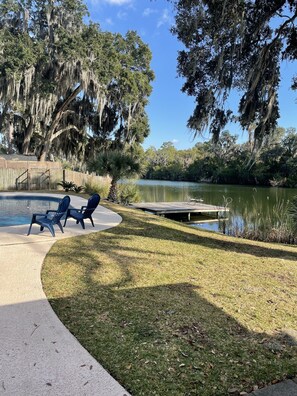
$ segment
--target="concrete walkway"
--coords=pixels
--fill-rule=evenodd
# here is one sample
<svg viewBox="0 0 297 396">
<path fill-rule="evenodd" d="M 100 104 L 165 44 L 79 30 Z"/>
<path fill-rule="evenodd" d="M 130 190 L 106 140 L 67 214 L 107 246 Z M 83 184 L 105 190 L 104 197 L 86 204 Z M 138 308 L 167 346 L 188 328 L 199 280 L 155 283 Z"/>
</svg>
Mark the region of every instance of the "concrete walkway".
<svg viewBox="0 0 297 396">
<path fill-rule="evenodd" d="M 57 239 L 103 230 L 116 226 L 121 222 L 121 217 L 99 205 L 94 214 L 95 229 L 88 223 L 85 231 L 72 220 L 68 220 L 64 235 L 57 229 L 56 238 L 52 238 L 48 230 L 40 233 L 38 225 L 33 225 L 31 235 L 26 237 L 28 226 L 0 227 L 0 395 L 29 396 L 57 395 L 62 396 L 123 396 L 128 394 L 79 343 L 63 325 L 54 313 L 43 292 L 40 276 L 42 264 L 45 256 Z M 71 206 L 78 207 L 85 204 L 85 200 L 76 196 L 71 196 Z M 2 193 L 1 195 L 19 195 L 15 193 Z M 28 195 L 38 195 L 33 193 Z"/>
<path fill-rule="evenodd" d="M 274 385 L 272 385 L 262 389 L 260 389 L 251 393 L 252 396 L 297 396 L 297 379 L 293 380 L 286 380 Z"/>
</svg>

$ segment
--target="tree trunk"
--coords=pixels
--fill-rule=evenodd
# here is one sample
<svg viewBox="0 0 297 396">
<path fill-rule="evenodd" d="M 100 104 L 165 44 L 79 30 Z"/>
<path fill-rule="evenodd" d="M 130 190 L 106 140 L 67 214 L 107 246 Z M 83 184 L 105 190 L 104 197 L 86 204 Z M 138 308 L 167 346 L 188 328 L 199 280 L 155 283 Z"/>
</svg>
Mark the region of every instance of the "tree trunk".
<svg viewBox="0 0 297 396">
<path fill-rule="evenodd" d="M 22 152 L 21 153 L 25 155 L 28 155 L 29 153 L 30 144 L 33 133 L 33 121 L 31 116 L 30 119 L 28 126 L 26 126 L 26 128 L 24 136 L 24 140 L 22 144 L 22 149 L 21 147 Z"/>
<path fill-rule="evenodd" d="M 50 126 L 46 134 L 43 146 L 42 145 L 41 151 L 38 158 L 39 161 L 44 161 L 48 158 L 47 157 L 49 154 L 52 142 L 53 141 L 55 137 L 54 135 L 63 115 L 63 114 L 67 109 L 69 105 L 79 93 L 82 89 L 80 85 L 64 100 L 64 101 L 57 112 L 56 113 Z"/>
<path fill-rule="evenodd" d="M 112 178 L 111 184 L 108 196 L 107 198 L 109 201 L 116 202 L 118 201 L 117 181 L 116 179 Z"/>
<path fill-rule="evenodd" d="M 9 116 L 7 128 L 7 139 L 8 149 L 8 153 L 11 154 L 13 153 L 13 142 L 14 124 L 14 115 L 11 113 Z"/>
<path fill-rule="evenodd" d="M 47 157 L 49 153 L 50 147 L 51 149 L 51 144 L 53 132 L 51 129 L 49 129 L 46 134 L 44 143 L 41 149 L 40 153 L 38 157 L 38 161 L 42 161 L 40 162 L 46 161 Z"/>
</svg>

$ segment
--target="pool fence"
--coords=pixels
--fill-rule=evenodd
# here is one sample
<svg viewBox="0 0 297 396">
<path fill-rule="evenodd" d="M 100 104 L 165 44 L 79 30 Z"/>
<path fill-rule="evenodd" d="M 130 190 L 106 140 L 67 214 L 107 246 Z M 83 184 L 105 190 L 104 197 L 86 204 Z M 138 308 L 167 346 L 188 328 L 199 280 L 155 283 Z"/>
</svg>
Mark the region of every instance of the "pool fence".
<svg viewBox="0 0 297 396">
<path fill-rule="evenodd" d="M 59 162 L 52 162 L 48 161 L 42 162 L 31 160 L 8 160 L 0 156 L 0 190 L 3 191 L 28 190 L 39 190 L 50 189 L 57 190 L 63 188 L 57 184 L 63 181 L 72 182 L 79 186 L 87 184 L 85 183 L 100 184 L 105 184 L 110 182 L 110 178 L 91 174 L 79 172 L 67 169 L 63 169 L 63 165 Z"/>
</svg>

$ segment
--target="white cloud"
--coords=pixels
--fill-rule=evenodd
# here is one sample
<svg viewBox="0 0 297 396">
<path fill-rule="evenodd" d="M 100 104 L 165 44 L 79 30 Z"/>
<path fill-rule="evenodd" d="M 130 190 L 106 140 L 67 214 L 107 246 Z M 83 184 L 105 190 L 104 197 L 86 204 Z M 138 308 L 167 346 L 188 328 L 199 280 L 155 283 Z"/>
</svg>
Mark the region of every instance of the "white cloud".
<svg viewBox="0 0 297 396">
<path fill-rule="evenodd" d="M 127 19 L 126 18 L 128 14 L 126 12 L 120 11 L 117 13 L 117 18 L 121 20 Z"/>
<path fill-rule="evenodd" d="M 180 143 L 179 142 L 179 140 L 175 139 L 174 139 L 170 142 L 174 144 Z"/>
<path fill-rule="evenodd" d="M 105 0 L 106 3 L 113 5 L 119 5 L 119 6 L 131 3 L 132 0 Z"/>
<path fill-rule="evenodd" d="M 158 12 L 156 9 L 149 8 L 145 8 L 142 14 L 144 17 L 147 17 L 151 15 L 152 14 L 154 14 Z"/>
<path fill-rule="evenodd" d="M 159 28 L 163 25 L 172 25 L 173 23 L 173 19 L 172 15 L 170 15 L 169 11 L 167 8 L 163 10 L 162 15 L 158 21 L 157 26 Z"/>
<path fill-rule="evenodd" d="M 111 18 L 106 18 L 108 19 L 105 19 L 106 24 L 111 26 L 114 25 L 114 24 Z"/>
</svg>

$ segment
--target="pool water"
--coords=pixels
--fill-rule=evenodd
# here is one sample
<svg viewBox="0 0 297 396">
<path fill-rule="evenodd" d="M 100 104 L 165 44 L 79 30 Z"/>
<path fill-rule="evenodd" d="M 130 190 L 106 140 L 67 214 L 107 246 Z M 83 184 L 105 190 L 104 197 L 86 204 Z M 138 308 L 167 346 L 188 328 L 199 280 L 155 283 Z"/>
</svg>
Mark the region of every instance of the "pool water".
<svg viewBox="0 0 297 396">
<path fill-rule="evenodd" d="M 22 197 L 10 197 L 0 196 L 0 227 L 26 224 L 30 224 L 33 213 L 46 213 L 47 210 L 56 210 L 58 206 L 59 198 L 26 196 Z"/>
</svg>

